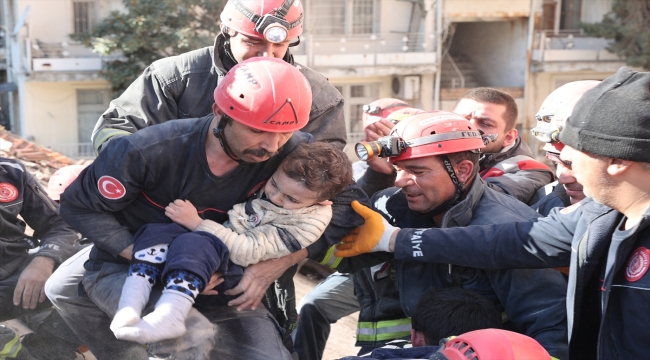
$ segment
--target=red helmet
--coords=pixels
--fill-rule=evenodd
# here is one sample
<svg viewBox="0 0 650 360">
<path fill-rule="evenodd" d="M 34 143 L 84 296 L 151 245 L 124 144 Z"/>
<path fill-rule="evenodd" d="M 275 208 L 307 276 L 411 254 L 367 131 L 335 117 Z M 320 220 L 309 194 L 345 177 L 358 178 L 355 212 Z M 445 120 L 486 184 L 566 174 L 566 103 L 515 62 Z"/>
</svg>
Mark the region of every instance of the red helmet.
<svg viewBox="0 0 650 360">
<path fill-rule="evenodd" d="M 425 111 L 420 109 L 408 107 L 404 108 L 402 108 L 395 111 L 386 117 L 386 120 L 390 121 L 395 124 L 414 115 L 418 114 L 425 113 Z"/>
<path fill-rule="evenodd" d="M 296 67 L 280 59 L 264 57 L 255 57 L 239 63 L 232 68 L 218 85 L 214 92 L 215 102 L 221 111 L 234 120 L 253 128 L 264 131 L 273 132 L 291 132 L 299 130 L 308 123 L 312 100 L 311 88 L 309 83 Z"/>
<path fill-rule="evenodd" d="M 396 136 L 406 143 L 406 149 L 397 156 L 388 158 L 392 162 L 415 158 L 461 152 L 478 150 L 485 147 L 481 134 L 473 124 L 462 116 L 452 112 L 440 111 L 432 111 L 418 114 L 410 117 L 398 123 L 392 130 L 390 136 Z"/>
<path fill-rule="evenodd" d="M 532 134 L 539 140 L 546 143 L 544 150 L 559 153 L 564 146 L 559 140 L 558 136 L 566 121 L 577 101 L 584 93 L 598 85 L 601 81 L 589 80 L 571 82 L 563 85 L 555 90 L 545 99 L 536 115 L 537 122 L 537 126 L 531 130 Z M 565 112 L 562 119 L 558 120 L 557 116 L 560 109 L 564 108 Z"/>
<path fill-rule="evenodd" d="M 228 0 L 226 5 L 220 16 L 223 25 L 240 33 L 253 37 L 264 39 L 274 43 L 282 42 L 286 39 L 294 39 L 301 35 L 303 28 L 303 7 L 300 0 Z"/>
<path fill-rule="evenodd" d="M 505 330 L 497 329 L 483 329 L 469 332 L 459 336 L 451 338 L 431 359 L 444 360 L 516 360 L 524 359 L 531 360 L 551 360 L 549 353 L 535 340 L 527 336 L 517 333 Z"/>
<path fill-rule="evenodd" d="M 405 102 L 401 100 L 392 98 L 384 98 L 372 102 L 369 104 L 363 106 L 362 124 L 364 129 L 371 124 L 375 122 L 388 117 L 391 113 L 404 108 L 409 108 L 409 105 Z"/>
<path fill-rule="evenodd" d="M 49 197 L 53 200 L 60 201 L 60 196 L 65 190 L 79 175 L 88 165 L 69 165 L 59 169 L 52 174 L 48 182 L 47 192 Z"/>
</svg>

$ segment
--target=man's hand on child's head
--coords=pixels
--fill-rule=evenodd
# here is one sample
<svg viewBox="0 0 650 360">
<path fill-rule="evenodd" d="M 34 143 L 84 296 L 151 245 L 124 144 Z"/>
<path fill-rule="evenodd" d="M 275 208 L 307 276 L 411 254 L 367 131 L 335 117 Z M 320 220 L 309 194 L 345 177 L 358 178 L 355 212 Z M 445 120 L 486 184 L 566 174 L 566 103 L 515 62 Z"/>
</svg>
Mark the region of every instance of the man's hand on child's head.
<svg viewBox="0 0 650 360">
<path fill-rule="evenodd" d="M 167 216 L 176 223 L 181 225 L 193 231 L 198 227 L 202 220 L 198 215 L 197 209 L 192 205 L 190 201 L 178 199 L 168 205 L 165 209 L 165 215 Z"/>
</svg>

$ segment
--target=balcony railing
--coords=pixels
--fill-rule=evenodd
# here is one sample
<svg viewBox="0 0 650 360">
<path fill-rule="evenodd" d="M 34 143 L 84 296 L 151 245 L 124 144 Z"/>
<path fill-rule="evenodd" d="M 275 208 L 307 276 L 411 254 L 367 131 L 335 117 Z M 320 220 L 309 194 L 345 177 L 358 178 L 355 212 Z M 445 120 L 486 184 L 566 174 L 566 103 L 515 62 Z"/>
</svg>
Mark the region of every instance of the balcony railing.
<svg viewBox="0 0 650 360">
<path fill-rule="evenodd" d="M 390 33 L 386 34 L 381 34 L 346 36 L 333 36 L 305 34 L 302 38 L 301 44 L 292 49 L 292 53 L 303 55 L 308 54 L 310 45 L 312 52 L 316 55 L 336 53 L 359 54 L 395 53 L 410 52 L 429 52 L 434 51 L 433 44 L 433 37 L 429 37 L 422 33 Z"/>
<path fill-rule="evenodd" d="M 560 30 L 557 34 L 552 31 L 539 31 L 534 34 L 533 61 L 541 62 L 558 61 L 620 61 L 617 55 L 610 53 L 606 49 L 609 44 L 610 40 L 586 36 L 581 30 Z"/>
<path fill-rule="evenodd" d="M 306 34 L 302 37 L 300 45 L 291 49 L 297 61 L 309 66 L 348 66 L 403 65 L 403 66 L 434 63 L 435 57 L 434 37 L 420 33 L 389 33 L 358 36 L 334 36 Z"/>
<path fill-rule="evenodd" d="M 102 69 L 103 60 L 119 57 L 119 55 L 104 56 L 93 52 L 90 48 L 78 43 L 58 42 L 44 42 L 37 39 L 27 40 L 30 45 L 27 52 L 32 71 L 43 72 L 76 72 L 81 71 L 96 72 Z"/>
<path fill-rule="evenodd" d="M 44 146 L 52 150 L 60 153 L 70 158 L 75 159 L 93 159 L 96 157 L 92 143 L 59 143 L 55 144 Z"/>
</svg>

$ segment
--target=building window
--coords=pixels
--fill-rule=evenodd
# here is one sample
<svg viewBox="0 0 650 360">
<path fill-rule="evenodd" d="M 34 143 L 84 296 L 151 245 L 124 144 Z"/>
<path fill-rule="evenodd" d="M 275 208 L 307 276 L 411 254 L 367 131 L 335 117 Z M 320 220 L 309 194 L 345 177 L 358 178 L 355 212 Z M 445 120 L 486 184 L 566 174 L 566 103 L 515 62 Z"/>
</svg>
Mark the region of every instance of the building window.
<svg viewBox="0 0 650 360">
<path fill-rule="evenodd" d="M 378 12 L 379 8 L 378 0 L 328 0 L 326 1 L 311 1 L 308 6 L 308 10 L 307 18 L 310 22 L 308 29 L 312 34 L 327 35 L 363 35 L 375 33 L 379 16 Z"/>
<path fill-rule="evenodd" d="M 380 85 L 375 82 L 370 84 L 344 84 L 335 86 L 344 97 L 344 115 L 346 120 L 347 136 L 347 140 L 349 144 L 353 144 L 364 139 L 365 135 L 362 124 L 362 111 L 363 105 L 368 104 L 373 101 L 377 100 Z"/>
<path fill-rule="evenodd" d="M 77 90 L 77 103 L 78 125 L 78 143 L 90 143 L 93 130 L 99 118 L 108 107 L 109 105 L 109 91 L 105 89 L 98 90 L 92 89 L 94 90 Z"/>
<path fill-rule="evenodd" d="M 98 8 L 97 3 L 92 1 L 74 1 L 73 4 L 74 28 L 74 33 L 85 33 L 89 31 L 93 26 L 97 20 L 98 16 L 97 12 Z"/>
</svg>

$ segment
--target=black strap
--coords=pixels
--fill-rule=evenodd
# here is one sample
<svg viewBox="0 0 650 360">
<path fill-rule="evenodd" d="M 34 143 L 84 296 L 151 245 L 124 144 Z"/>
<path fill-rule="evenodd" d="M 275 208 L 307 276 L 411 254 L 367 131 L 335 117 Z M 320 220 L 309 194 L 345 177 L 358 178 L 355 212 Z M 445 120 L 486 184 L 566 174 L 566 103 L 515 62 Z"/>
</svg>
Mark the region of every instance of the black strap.
<svg viewBox="0 0 650 360">
<path fill-rule="evenodd" d="M 213 129 L 213 134 L 219 141 L 222 148 L 228 157 L 237 162 L 241 165 L 247 165 L 250 164 L 236 157 L 233 153 L 225 138 L 224 131 L 226 126 L 229 121 L 235 121 L 225 114 L 223 114 L 220 120 L 218 125 Z"/>
<path fill-rule="evenodd" d="M 257 14 L 244 5 L 240 0 L 230 0 L 235 8 L 243 14 L 252 22 L 256 24 L 262 16 Z M 274 9 L 274 14 L 280 18 L 284 20 L 290 8 L 296 0 L 285 0 L 280 8 Z M 289 30 L 294 28 L 302 22 L 303 14 L 301 14 L 297 19 L 290 23 L 287 29 Z"/>
<path fill-rule="evenodd" d="M 294 0 L 285 0 L 280 8 L 276 9 L 275 8 L 276 15 L 278 15 L 284 19 L 286 16 L 289 10 L 291 5 L 296 1 Z"/>
<path fill-rule="evenodd" d="M 256 23 L 260 17 L 261 16 L 255 13 L 238 0 L 230 0 L 237 10 L 239 11 L 247 17 L 251 22 Z"/>
<path fill-rule="evenodd" d="M 464 184 L 460 183 L 454 170 L 452 164 L 447 155 L 444 154 L 439 156 L 443 159 L 443 165 L 445 169 L 448 173 L 451 179 L 455 186 L 456 190 L 454 197 L 446 201 L 435 209 L 428 213 L 433 216 L 437 215 L 451 208 L 457 204 L 461 201 L 462 193 L 464 189 Z"/>
</svg>

